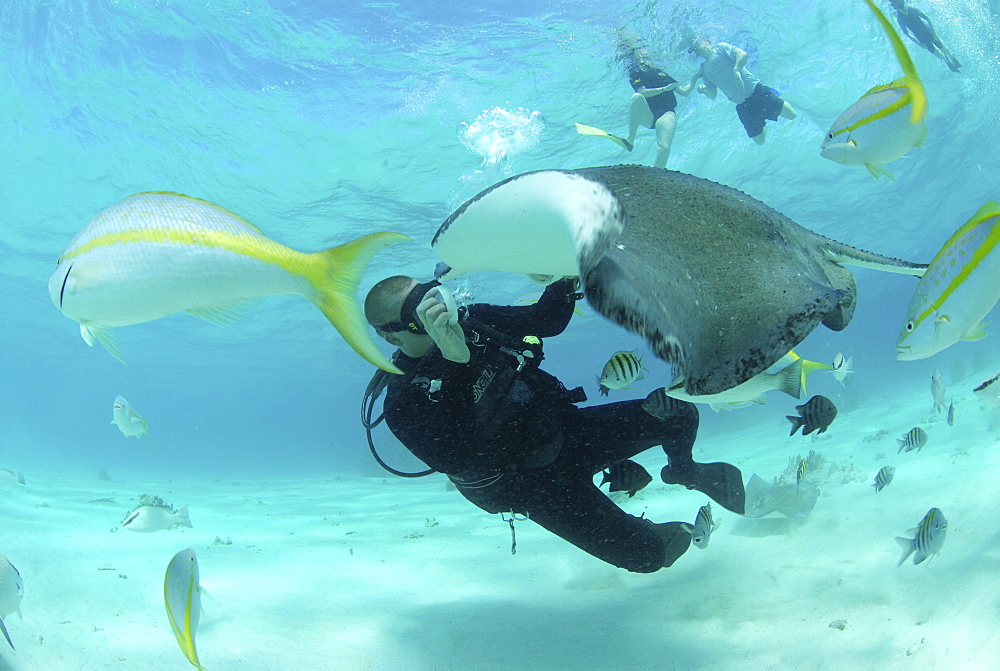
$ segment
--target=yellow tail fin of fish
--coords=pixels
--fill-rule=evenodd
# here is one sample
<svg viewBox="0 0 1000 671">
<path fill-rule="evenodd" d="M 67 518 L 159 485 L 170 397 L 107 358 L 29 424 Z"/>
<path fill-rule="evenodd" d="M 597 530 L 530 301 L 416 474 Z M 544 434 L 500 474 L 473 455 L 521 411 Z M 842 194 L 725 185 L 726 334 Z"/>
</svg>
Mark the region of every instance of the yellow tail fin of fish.
<svg viewBox="0 0 1000 671">
<path fill-rule="evenodd" d="M 357 299 L 358 286 L 364 271 L 374 254 L 386 247 L 411 238 L 405 235 L 389 232 L 381 232 L 365 236 L 339 246 L 312 255 L 319 260 L 321 272 L 311 280 L 316 294 L 311 298 L 331 323 L 354 350 L 373 365 L 392 373 L 402 373 L 399 369 L 389 361 L 376 345 Z"/>
</svg>

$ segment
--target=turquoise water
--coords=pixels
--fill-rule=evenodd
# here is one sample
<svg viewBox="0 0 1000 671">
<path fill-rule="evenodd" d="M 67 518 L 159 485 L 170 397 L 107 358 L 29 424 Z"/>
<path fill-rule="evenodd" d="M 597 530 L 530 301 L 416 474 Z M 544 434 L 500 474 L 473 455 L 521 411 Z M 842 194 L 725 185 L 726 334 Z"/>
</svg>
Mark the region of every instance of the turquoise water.
<svg viewBox="0 0 1000 671">
<path fill-rule="evenodd" d="M 748 49 L 751 69 L 795 106 L 800 118 L 770 125 L 764 148 L 748 141 L 729 102 L 696 96 L 682 109 L 669 167 L 740 188 L 818 232 L 875 252 L 927 263 L 949 234 L 986 200 L 1000 198 L 1000 70 L 998 20 L 983 1 L 922 3 L 965 68 L 958 76 L 918 46 L 907 43 L 930 96 L 928 144 L 891 166 L 899 179 L 873 181 L 863 169 L 837 165 L 818 156 L 819 143 L 835 117 L 868 88 L 900 76 L 888 43 L 861 2 L 725 2 L 705 6 L 665 2 L 338 3 L 304 2 L 7 2 L 0 10 L 0 61 L 5 64 L 0 122 L 5 160 L 0 192 L 3 347 L 0 351 L 0 465 L 18 470 L 45 463 L 92 474 L 99 468 L 159 473 L 374 472 L 356 413 L 371 368 L 350 350 L 314 307 L 298 297 L 270 297 L 240 324 L 221 328 L 183 314 L 116 331 L 130 366 L 82 343 L 76 326 L 51 306 L 45 284 L 68 240 L 98 211 L 135 191 L 172 190 L 210 200 L 241 214 L 281 243 L 309 252 L 384 229 L 406 233 L 416 241 L 381 252 L 367 272 L 362 292 L 384 275 L 401 271 L 427 277 L 436 260 L 428 245 L 431 235 L 457 205 L 500 178 L 522 171 L 654 160 L 653 133 L 641 131 L 634 154 L 573 131 L 576 120 L 624 133 L 630 87 L 614 65 L 614 29 L 623 25 L 645 37 L 668 70 L 683 80 L 698 67 L 678 46 L 685 26 Z M 852 326 L 840 334 L 820 328 L 800 349 L 806 357 L 828 362 L 838 350 L 853 355 L 858 373 L 838 401 L 845 409 L 882 402 L 883 394 L 925 386 L 935 365 L 954 379 L 996 365 L 997 337 L 955 347 L 927 362 L 895 362 L 893 347 L 913 280 L 857 270 L 862 302 Z M 589 311 L 548 347 L 547 369 L 596 396 L 595 376 L 611 352 L 642 344 Z M 472 153 L 455 131 L 496 107 L 535 113 L 537 138 L 499 158 Z M 108 424 L 115 395 L 122 394 L 147 417 L 160 449 L 152 453 Z M 460 283 L 482 301 L 513 302 L 533 289 L 522 277 L 471 277 Z M 703 431 L 723 431 L 734 422 L 779 422 L 789 404 L 774 402 L 765 408 L 704 418 Z M 637 394 L 661 385 L 669 370 L 649 357 L 651 372 Z M 415 465 L 382 433 L 386 451 L 401 466 Z"/>
</svg>

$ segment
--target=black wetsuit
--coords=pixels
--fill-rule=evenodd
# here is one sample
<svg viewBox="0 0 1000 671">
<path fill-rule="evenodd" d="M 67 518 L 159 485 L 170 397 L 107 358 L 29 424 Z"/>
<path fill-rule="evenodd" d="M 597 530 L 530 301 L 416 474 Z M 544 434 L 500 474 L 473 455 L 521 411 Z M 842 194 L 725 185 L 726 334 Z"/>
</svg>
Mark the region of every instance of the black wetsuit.
<svg viewBox="0 0 1000 671">
<path fill-rule="evenodd" d="M 397 352 L 395 362 L 406 374 L 390 376 L 384 408 L 386 422 L 399 441 L 431 467 L 448 475 L 465 497 L 488 513 L 513 512 L 529 515 L 530 519 L 589 553 L 616 566 L 637 572 L 652 572 L 663 566 L 666 548 L 650 522 L 625 513 L 593 484 L 593 476 L 608 466 L 662 444 L 674 467 L 692 463 L 691 451 L 698 427 L 698 414 L 693 404 L 680 404 L 677 416 L 662 421 L 643 411 L 641 399 L 577 409 L 562 383 L 530 362 L 510 379 L 496 373 L 497 366 L 516 367 L 516 359 L 470 342 L 471 361 L 464 365 L 445 360 L 436 349 L 416 360 Z M 562 333 L 573 313 L 575 298 L 571 282 L 563 280 L 550 285 L 536 304 L 517 308 L 481 304 L 469 305 L 469 316 L 519 340 L 525 336 L 548 337 Z M 477 411 L 478 403 L 495 403 L 492 412 Z M 484 379 L 501 383 L 483 388 Z"/>
<path fill-rule="evenodd" d="M 632 88 L 637 92 L 642 88 L 650 89 L 663 87 L 678 81 L 658 68 L 643 64 L 636 64 L 629 68 L 629 77 Z M 653 116 L 653 122 L 650 128 L 654 127 L 657 120 L 666 113 L 675 111 L 677 104 L 677 100 L 673 91 L 668 91 L 646 98 L 648 104 Z"/>
</svg>

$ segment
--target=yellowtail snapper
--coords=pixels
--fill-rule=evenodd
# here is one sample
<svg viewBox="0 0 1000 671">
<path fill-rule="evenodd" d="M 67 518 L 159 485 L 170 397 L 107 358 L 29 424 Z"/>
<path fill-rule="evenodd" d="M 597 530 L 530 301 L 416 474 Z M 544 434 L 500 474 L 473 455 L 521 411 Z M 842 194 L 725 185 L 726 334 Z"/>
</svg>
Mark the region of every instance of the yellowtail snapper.
<svg viewBox="0 0 1000 671">
<path fill-rule="evenodd" d="M 912 553 L 914 555 L 913 564 L 920 564 L 931 555 L 940 553 L 944 542 L 948 524 L 941 511 L 937 508 L 931 508 L 917 527 L 910 529 L 909 533 L 915 534 L 913 539 L 897 537 L 896 541 L 903 548 L 903 553 L 897 565 L 901 565 Z"/>
<path fill-rule="evenodd" d="M 984 319 L 1000 299 L 1000 203 L 993 201 L 987 203 L 948 239 L 931 262 L 914 290 L 896 346 L 898 360 L 916 360 L 930 357 L 960 340 L 973 341 L 986 336 Z"/>
<path fill-rule="evenodd" d="M 928 442 L 928 436 L 924 430 L 919 427 L 912 427 L 903 437 L 896 439 L 899 446 L 898 453 L 905 451 L 908 452 L 915 450 L 919 451 Z"/>
<path fill-rule="evenodd" d="M 110 354 L 124 363 L 124 358 L 109 328 L 142 323 L 183 311 L 219 324 L 234 321 L 244 314 L 249 301 L 269 295 L 298 294 L 314 303 L 354 350 L 371 363 L 390 372 L 400 373 L 374 342 L 356 296 L 358 283 L 370 259 L 382 248 L 410 238 L 390 232 L 374 233 L 318 253 L 302 253 L 271 240 L 247 220 L 213 203 L 175 193 L 151 192 L 132 195 L 103 210 L 76 234 L 59 259 L 48 285 L 51 300 L 64 315 L 80 324 L 80 333 L 89 346 L 98 340 Z"/>
<path fill-rule="evenodd" d="M 877 494 L 879 492 L 892 482 L 896 469 L 892 466 L 883 466 L 876 475 L 874 483 L 872 484 Z"/>
<path fill-rule="evenodd" d="M 894 178 L 882 165 L 899 159 L 913 147 L 923 146 L 926 136 L 926 118 L 927 100 L 924 86 L 906 49 L 893 27 L 871 0 L 864 0 L 889 38 L 896 56 L 904 72 L 904 76 L 888 84 L 871 88 L 835 121 L 822 144 L 821 153 L 823 157 L 845 165 L 864 165 L 875 179 L 882 175 Z"/>
</svg>

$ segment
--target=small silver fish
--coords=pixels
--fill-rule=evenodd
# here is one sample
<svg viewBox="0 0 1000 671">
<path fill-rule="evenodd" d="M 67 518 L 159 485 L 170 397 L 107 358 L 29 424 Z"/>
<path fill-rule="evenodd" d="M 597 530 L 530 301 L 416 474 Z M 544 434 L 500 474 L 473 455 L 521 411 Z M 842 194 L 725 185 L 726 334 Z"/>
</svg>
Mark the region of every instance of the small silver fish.
<svg viewBox="0 0 1000 671">
<path fill-rule="evenodd" d="M 644 368 L 640 358 L 632 351 L 618 351 L 606 362 L 599 380 L 599 386 L 601 395 L 608 395 L 609 389 L 631 389 L 628 385 L 643 378 L 643 372 Z"/>
<path fill-rule="evenodd" d="M 913 539 L 897 537 L 896 541 L 903 548 L 903 554 L 900 559 L 898 565 L 902 564 L 910 555 L 914 554 L 913 564 L 920 564 L 931 555 L 940 553 L 944 542 L 948 524 L 941 511 L 937 508 L 931 508 L 916 528 L 910 529 L 909 533 L 915 534 Z"/>
<path fill-rule="evenodd" d="M 913 427 L 901 438 L 896 439 L 899 446 L 898 453 L 905 451 L 908 452 L 915 450 L 919 451 L 928 442 L 928 437 L 925 431 L 919 427 Z"/>
<path fill-rule="evenodd" d="M 893 479 L 896 468 L 892 466 L 883 466 L 877 474 L 874 482 L 872 485 L 877 493 L 884 489 Z"/>
<path fill-rule="evenodd" d="M 955 417 L 954 410 L 954 404 L 952 400 L 949 405 L 947 413 L 946 419 L 948 426 L 953 426 Z"/>
<path fill-rule="evenodd" d="M 158 506 L 141 506 L 130 513 L 122 524 L 123 529 L 143 533 L 150 533 L 170 529 L 179 525 L 193 528 L 186 506 L 176 511 Z"/>
<path fill-rule="evenodd" d="M 711 534 L 719 526 L 714 522 L 712 514 L 710 503 L 701 507 L 698 512 L 692 530 L 692 541 L 695 546 L 702 549 L 706 548 Z"/>
<path fill-rule="evenodd" d="M 807 463 L 806 459 L 802 459 L 800 462 L 796 471 L 796 491 L 798 491 L 801 483 L 805 478 L 807 470 Z"/>
<path fill-rule="evenodd" d="M 939 369 L 935 368 L 932 376 L 931 389 L 934 405 L 934 412 L 938 412 L 945 409 L 945 390 L 941 379 L 941 375 Z"/>
</svg>

